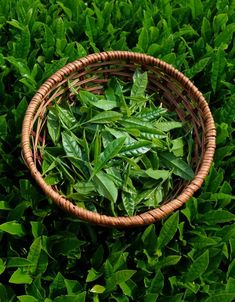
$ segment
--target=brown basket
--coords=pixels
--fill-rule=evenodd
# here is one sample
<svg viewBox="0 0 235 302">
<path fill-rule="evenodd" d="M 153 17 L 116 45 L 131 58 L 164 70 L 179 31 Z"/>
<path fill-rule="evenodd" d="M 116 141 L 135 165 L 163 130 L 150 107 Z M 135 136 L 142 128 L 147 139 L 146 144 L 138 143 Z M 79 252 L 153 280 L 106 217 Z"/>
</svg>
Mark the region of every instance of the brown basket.
<svg viewBox="0 0 235 302">
<path fill-rule="evenodd" d="M 24 159 L 32 175 L 43 190 L 52 200 L 64 210 L 83 220 L 104 226 L 117 227 L 141 226 L 153 223 L 169 214 L 173 211 L 179 208 L 199 189 L 208 173 L 213 157 L 215 150 L 215 146 L 216 132 L 213 118 L 206 101 L 200 92 L 192 83 L 188 78 L 168 64 L 150 56 L 143 54 L 124 51 L 111 51 L 99 53 L 89 55 L 72 63 L 68 64 L 59 70 L 46 81 L 35 94 L 29 105 L 24 118 L 22 129 L 22 146 Z M 126 81 L 131 81 L 134 72 L 137 67 L 148 72 L 148 77 L 149 81 L 148 90 L 153 92 L 157 92 L 164 106 L 171 110 L 175 110 L 181 120 L 187 120 L 192 124 L 193 128 L 195 144 L 192 166 L 195 172 L 195 177 L 191 182 L 175 189 L 171 196 L 178 195 L 157 208 L 135 216 L 129 217 L 114 217 L 98 214 L 76 206 L 57 192 L 55 188 L 46 184 L 38 168 L 41 163 L 41 158 L 38 147 L 45 144 L 46 134 L 45 125 L 47 108 L 55 99 L 58 103 L 65 97 L 69 100 L 73 100 L 73 93 L 70 88 L 73 86 L 77 89 L 81 88 L 96 93 L 102 93 L 105 85 L 111 76 L 117 76 Z"/>
</svg>

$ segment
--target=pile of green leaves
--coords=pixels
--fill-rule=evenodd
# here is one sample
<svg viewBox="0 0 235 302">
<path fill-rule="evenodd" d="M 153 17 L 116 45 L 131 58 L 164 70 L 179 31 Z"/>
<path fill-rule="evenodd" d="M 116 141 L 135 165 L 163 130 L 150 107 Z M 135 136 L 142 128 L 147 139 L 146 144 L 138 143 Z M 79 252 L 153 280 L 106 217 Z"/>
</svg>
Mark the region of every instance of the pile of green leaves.
<svg viewBox="0 0 235 302">
<path fill-rule="evenodd" d="M 235 2 L 231 0 L 135 0 L 131 1 L 121 0 L 72 0 L 0 0 L 0 197 L 0 302 L 58 302 L 111 301 L 126 302 L 130 301 L 163 302 L 231 302 L 235 300 L 235 211 L 234 200 L 235 174 L 234 170 L 235 154 L 234 125 L 235 99 L 235 49 L 234 38 Z M 189 77 L 206 97 L 216 122 L 217 134 L 217 148 L 213 165 L 203 186 L 180 210 L 158 223 L 142 228 L 116 230 L 98 227 L 77 220 L 62 211 L 49 200 L 32 179 L 22 160 L 20 142 L 22 120 L 29 101 L 39 86 L 54 72 L 68 62 L 93 52 L 114 49 L 139 51 L 158 57 L 173 65 Z"/>
<path fill-rule="evenodd" d="M 87 91 L 76 92 L 78 106 L 71 106 L 67 104 L 50 106 L 47 122 L 47 126 L 51 140 L 46 142 L 46 147 L 42 149 L 43 157 L 42 171 L 48 184 L 57 186 L 69 199 L 76 200 L 78 205 L 99 212 L 114 215 L 132 215 L 138 211 L 158 206 L 162 199 L 166 198 L 173 185 L 172 174 L 176 175 L 186 180 L 192 179 L 193 172 L 190 166 L 182 159 L 186 148 L 192 141 L 192 137 L 186 134 L 188 142 L 183 139 L 182 123 L 176 120 L 176 115 L 157 105 L 155 98 L 148 96 L 146 92 L 148 81 L 146 72 L 142 73 L 137 70 L 133 76 L 133 85 L 129 87 L 115 78 L 111 79 L 104 95 L 96 95 Z"/>
</svg>

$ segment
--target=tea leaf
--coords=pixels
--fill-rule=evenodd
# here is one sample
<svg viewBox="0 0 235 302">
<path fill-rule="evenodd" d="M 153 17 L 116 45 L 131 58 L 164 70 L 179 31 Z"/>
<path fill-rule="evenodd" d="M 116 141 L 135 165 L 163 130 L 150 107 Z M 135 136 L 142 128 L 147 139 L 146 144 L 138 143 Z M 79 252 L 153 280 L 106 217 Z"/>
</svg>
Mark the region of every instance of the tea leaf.
<svg viewBox="0 0 235 302">
<path fill-rule="evenodd" d="M 167 109 L 166 109 L 162 107 L 159 107 L 155 109 L 143 109 L 141 112 L 136 114 L 136 117 L 144 121 L 151 121 L 157 118 L 158 117 L 165 115 L 167 113 Z"/>
<path fill-rule="evenodd" d="M 9 235 L 13 235 L 21 237 L 25 235 L 25 232 L 21 224 L 15 221 L 9 221 L 0 225 L 0 231 L 2 231 L 11 234 Z"/>
<path fill-rule="evenodd" d="M 191 180 L 193 178 L 194 174 L 190 166 L 180 158 L 174 157 L 176 156 L 171 153 L 167 152 L 163 152 L 159 153 L 159 157 L 163 160 L 167 167 L 172 167 L 173 169 L 173 173 L 187 180 Z"/>
<path fill-rule="evenodd" d="M 126 137 L 122 137 L 114 140 L 107 145 L 104 151 L 100 154 L 94 167 L 91 176 L 91 178 L 105 166 L 108 161 L 117 155 L 122 148 L 126 139 Z"/>
<path fill-rule="evenodd" d="M 119 284 L 125 282 L 131 278 L 136 272 L 135 270 L 129 270 L 125 269 L 127 270 L 120 270 L 114 273 L 111 277 L 107 279 L 107 287 L 115 287 Z"/>
<path fill-rule="evenodd" d="M 7 267 L 9 268 L 14 267 L 20 268 L 18 267 L 28 267 L 32 265 L 32 262 L 29 260 L 25 258 L 16 257 L 13 257 L 9 258 L 9 259 L 7 263 Z"/>
<path fill-rule="evenodd" d="M 76 136 L 75 138 L 71 133 L 63 131 L 61 135 L 62 135 L 62 139 L 63 147 L 67 156 L 75 158 L 82 158 L 82 152 L 79 145 L 78 144 L 76 140 Z"/>
<path fill-rule="evenodd" d="M 73 127 L 76 123 L 76 120 L 71 110 L 64 108 L 63 108 L 60 106 L 56 105 L 56 111 L 60 120 L 61 123 L 65 129 L 69 129 Z"/>
<path fill-rule="evenodd" d="M 99 99 L 98 96 L 94 95 L 94 94 L 84 90 L 79 92 L 79 97 L 83 103 L 87 104 L 91 104 L 93 106 L 103 110 L 110 110 L 118 106 L 117 102 L 115 100 L 103 99 Z"/>
<path fill-rule="evenodd" d="M 233 301 L 235 297 L 235 293 L 226 293 L 222 292 L 224 293 L 212 294 L 214 295 L 210 297 L 205 300 L 205 302 L 231 302 Z"/>
<path fill-rule="evenodd" d="M 212 64 L 211 79 L 211 83 L 214 94 L 216 92 L 219 86 L 219 83 L 221 79 L 223 69 L 224 69 L 226 63 L 225 58 L 224 51 L 220 46 L 216 52 L 215 60 L 214 60 Z"/>
<path fill-rule="evenodd" d="M 176 212 L 167 219 L 164 224 L 160 232 L 157 243 L 158 249 L 161 249 L 167 245 L 169 241 L 173 238 L 177 230 L 179 221 L 179 216 L 178 212 Z"/>
<path fill-rule="evenodd" d="M 194 260 L 194 261 L 191 265 L 188 272 L 185 275 L 185 280 L 188 281 L 193 281 L 202 275 L 206 270 L 208 266 L 209 262 L 209 252 L 207 249 L 204 253 Z"/>
<path fill-rule="evenodd" d="M 160 130 L 160 131 L 167 132 L 174 129 L 179 128 L 181 128 L 183 126 L 182 123 L 178 122 L 170 121 L 168 122 L 156 122 L 155 124 L 156 128 Z"/>
<path fill-rule="evenodd" d="M 16 270 L 11 276 L 9 280 L 9 283 L 20 284 L 30 284 L 32 283 L 32 279 L 28 273 L 24 272 L 23 271 L 23 270 L 19 268 L 19 269 Z"/>
<path fill-rule="evenodd" d="M 130 195 L 132 194 L 124 193 L 123 191 L 122 196 L 123 205 L 125 209 L 125 210 L 128 215 L 128 216 L 132 216 L 134 214 L 135 208 L 135 202 L 132 196 Z"/>
<path fill-rule="evenodd" d="M 55 113 L 51 110 L 50 110 L 48 114 L 47 121 L 47 126 L 49 134 L 52 140 L 55 145 L 58 143 L 60 136 L 60 124 L 58 118 Z"/>
<path fill-rule="evenodd" d="M 228 211 L 224 210 L 219 210 L 215 211 L 208 211 L 208 212 L 203 218 L 203 222 L 210 225 L 211 224 L 223 223 L 233 221 L 235 220 L 235 215 L 232 213 Z"/>
<path fill-rule="evenodd" d="M 134 74 L 133 79 L 133 85 L 131 89 L 131 96 L 135 96 L 136 97 L 140 96 L 144 96 L 147 85 L 147 83 L 148 77 L 147 72 L 141 73 L 138 71 L 137 70 Z"/>
<path fill-rule="evenodd" d="M 154 170 L 150 168 L 151 169 L 147 169 L 145 173 L 150 177 L 154 179 L 161 179 L 165 180 L 165 179 L 169 178 L 169 173 L 170 175 L 169 171 L 165 170 Z"/>
<path fill-rule="evenodd" d="M 164 138 L 166 137 L 165 133 L 159 130 L 153 125 L 147 122 L 141 121 L 140 119 L 134 118 L 130 118 L 128 119 L 122 119 L 119 123 L 123 125 L 127 130 L 132 129 L 136 130 L 136 129 L 141 131 L 141 136 L 144 136 L 142 137 L 150 139 L 155 138 Z"/>
<path fill-rule="evenodd" d="M 22 296 L 17 296 L 17 298 L 18 298 L 20 302 L 37 302 L 38 301 L 35 297 L 28 295 L 20 295 Z"/>
<path fill-rule="evenodd" d="M 99 123 L 103 124 L 104 123 L 108 123 L 116 121 L 122 118 L 122 114 L 115 111 L 106 111 L 104 112 L 99 113 L 93 117 L 89 120 L 88 119 L 87 123 Z"/>
<path fill-rule="evenodd" d="M 94 175 L 93 180 L 92 180 L 97 191 L 100 195 L 106 198 L 112 202 L 115 203 L 117 199 L 118 192 L 116 187 L 112 180 L 104 173 L 101 170 Z"/>
<path fill-rule="evenodd" d="M 141 141 L 141 140 L 138 142 L 134 142 L 136 141 L 129 143 L 131 144 L 125 144 L 125 146 L 121 149 L 120 154 L 120 155 L 134 157 L 132 156 L 136 157 L 142 154 L 144 154 L 149 151 L 151 147 L 150 146 L 151 143 L 148 141 Z"/>
<path fill-rule="evenodd" d="M 101 294 L 105 291 L 105 287 L 97 284 L 95 285 L 94 285 L 90 291 L 93 293 Z"/>
</svg>

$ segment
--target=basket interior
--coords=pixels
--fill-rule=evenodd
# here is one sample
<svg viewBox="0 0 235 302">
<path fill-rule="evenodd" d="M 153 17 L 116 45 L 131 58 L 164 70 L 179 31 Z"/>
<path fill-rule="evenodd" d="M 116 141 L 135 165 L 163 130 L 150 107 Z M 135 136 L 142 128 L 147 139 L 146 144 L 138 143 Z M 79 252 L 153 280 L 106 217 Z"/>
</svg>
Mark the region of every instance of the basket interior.
<svg viewBox="0 0 235 302">
<path fill-rule="evenodd" d="M 40 150 L 45 145 L 47 136 L 46 122 L 47 116 L 47 110 L 50 105 L 55 102 L 59 103 L 65 99 L 73 105 L 75 97 L 75 91 L 79 91 L 79 89 L 87 90 L 96 94 L 102 94 L 108 82 L 111 77 L 117 77 L 126 82 L 132 82 L 133 73 L 137 68 L 148 73 L 148 94 L 154 93 L 157 95 L 158 101 L 162 103 L 168 110 L 177 112 L 179 120 L 184 121 L 188 121 L 192 126 L 193 130 L 194 148 L 192 156 L 191 165 L 195 173 L 197 173 L 204 155 L 205 146 L 204 133 L 204 126 L 201 109 L 196 102 L 193 95 L 187 90 L 175 79 L 171 75 L 167 74 L 157 67 L 146 65 L 142 65 L 129 61 L 117 61 L 98 62 L 83 68 L 64 77 L 62 81 L 56 84 L 43 98 L 34 116 L 31 126 L 31 138 L 34 163 L 40 172 L 43 159 Z M 180 193 L 187 182 L 180 180 L 175 183 L 171 194 L 163 203 L 167 203 L 170 199 L 174 198 Z"/>
</svg>

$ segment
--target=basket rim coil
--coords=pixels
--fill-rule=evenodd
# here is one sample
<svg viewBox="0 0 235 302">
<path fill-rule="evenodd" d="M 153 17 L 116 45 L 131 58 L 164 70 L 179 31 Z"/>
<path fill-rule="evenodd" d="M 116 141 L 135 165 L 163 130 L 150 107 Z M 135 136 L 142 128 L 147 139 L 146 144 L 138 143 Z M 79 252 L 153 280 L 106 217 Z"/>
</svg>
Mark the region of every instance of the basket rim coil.
<svg viewBox="0 0 235 302">
<path fill-rule="evenodd" d="M 80 219 L 99 225 L 113 227 L 122 227 L 141 226 L 150 224 L 156 222 L 180 207 L 190 199 L 193 195 L 201 186 L 209 171 L 213 158 L 216 146 L 216 132 L 214 120 L 208 105 L 202 94 L 185 75 L 170 65 L 158 59 L 148 55 L 140 53 L 136 53 L 128 51 L 108 51 L 89 55 L 66 65 L 55 73 L 47 80 L 40 87 L 30 102 L 25 114 L 22 126 L 22 152 L 23 158 L 33 177 L 44 192 L 48 196 L 61 208 Z M 172 79 L 178 82 L 197 103 L 202 113 L 204 126 L 205 146 L 204 154 L 202 158 L 200 166 L 193 179 L 187 184 L 179 195 L 175 198 L 167 203 L 161 205 L 157 208 L 132 216 L 120 216 L 114 217 L 93 212 L 83 208 L 78 207 L 61 195 L 45 182 L 40 172 L 37 167 L 33 157 L 32 147 L 30 141 L 32 125 L 35 121 L 35 114 L 40 106 L 44 101 L 45 96 L 49 94 L 52 88 L 57 87 L 66 81 L 66 76 L 74 72 L 82 70 L 90 65 L 94 66 L 96 64 L 101 65 L 113 60 L 118 61 L 126 60 L 133 63 L 151 66 L 158 68 Z"/>
</svg>

